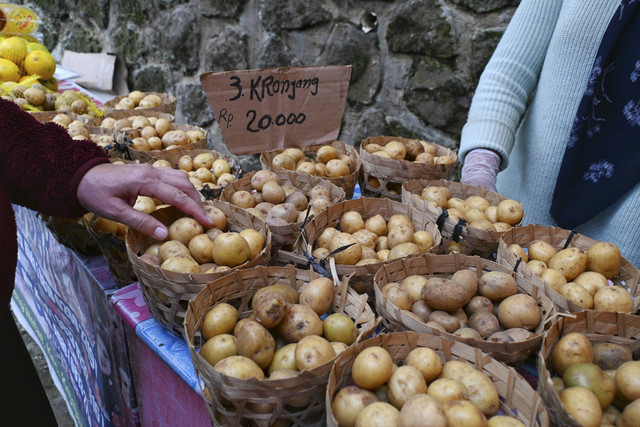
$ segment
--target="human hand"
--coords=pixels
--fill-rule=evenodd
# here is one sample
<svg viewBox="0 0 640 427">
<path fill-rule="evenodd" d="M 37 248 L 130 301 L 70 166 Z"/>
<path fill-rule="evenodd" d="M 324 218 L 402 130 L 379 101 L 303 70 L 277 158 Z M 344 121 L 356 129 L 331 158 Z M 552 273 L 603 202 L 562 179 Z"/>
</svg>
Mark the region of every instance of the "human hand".
<svg viewBox="0 0 640 427">
<path fill-rule="evenodd" d="M 139 194 L 159 199 L 165 203 L 175 206 L 204 225 L 211 226 L 212 222 L 203 210 L 200 195 L 188 178 L 185 173 L 168 167 L 156 167 L 146 164 L 133 164 L 117 165 L 106 163 L 92 167 L 82 178 L 77 189 L 77 197 L 81 205 L 86 209 L 102 217 L 123 223 L 158 240 L 166 238 L 168 234 L 167 227 L 151 216 L 132 208 Z"/>
<path fill-rule="evenodd" d="M 474 149 L 467 154 L 461 172 L 461 181 L 469 185 L 480 186 L 490 191 L 497 192 L 496 185 L 496 180 L 502 158 L 495 151 L 484 149 Z"/>
</svg>

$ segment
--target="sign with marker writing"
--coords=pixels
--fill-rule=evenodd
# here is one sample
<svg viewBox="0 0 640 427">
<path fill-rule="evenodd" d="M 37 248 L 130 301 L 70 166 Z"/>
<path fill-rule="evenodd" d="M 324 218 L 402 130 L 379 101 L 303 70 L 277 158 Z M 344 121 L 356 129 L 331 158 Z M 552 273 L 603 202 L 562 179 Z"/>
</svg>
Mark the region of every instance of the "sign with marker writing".
<svg viewBox="0 0 640 427">
<path fill-rule="evenodd" d="M 315 67 L 289 67 L 254 70 L 202 73 L 200 79 L 229 151 L 236 155 L 253 154 L 290 147 L 298 147 L 323 144 L 334 141 L 338 136 L 345 105 L 351 71 L 351 66 L 319 66 Z"/>
</svg>

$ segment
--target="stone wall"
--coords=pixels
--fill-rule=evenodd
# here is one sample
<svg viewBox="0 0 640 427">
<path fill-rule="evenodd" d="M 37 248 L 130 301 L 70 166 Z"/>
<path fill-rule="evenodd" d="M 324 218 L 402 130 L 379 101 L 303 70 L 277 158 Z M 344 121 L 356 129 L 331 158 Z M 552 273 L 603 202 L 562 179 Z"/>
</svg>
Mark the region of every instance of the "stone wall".
<svg viewBox="0 0 640 427">
<path fill-rule="evenodd" d="M 59 61 L 64 50 L 115 53 L 126 63 L 129 89 L 172 93 L 178 100 L 177 121 L 208 128 L 211 148 L 227 152 L 213 114 L 200 85 L 199 76 L 202 72 L 250 69 L 281 66 L 352 64 L 353 69 L 340 139 L 356 146 L 366 136 L 391 135 L 429 139 L 455 149 L 478 78 L 520 0 L 417 0 L 399 1 L 333 0 L 329 1 L 301 0 L 40 0 L 19 2 L 32 7 L 42 18 L 41 29 L 45 43 Z M 257 168 L 255 155 L 244 159 L 246 169 Z"/>
</svg>

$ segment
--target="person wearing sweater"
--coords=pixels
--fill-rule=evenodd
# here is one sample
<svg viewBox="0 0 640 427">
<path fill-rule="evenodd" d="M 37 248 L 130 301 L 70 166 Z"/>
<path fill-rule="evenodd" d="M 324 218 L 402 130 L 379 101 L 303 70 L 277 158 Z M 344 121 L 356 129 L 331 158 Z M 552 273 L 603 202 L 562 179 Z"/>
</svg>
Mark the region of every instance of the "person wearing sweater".
<svg viewBox="0 0 640 427">
<path fill-rule="evenodd" d="M 11 102 L 0 98 L 0 410 L 3 425 L 57 425 L 36 371 L 8 306 L 13 292 L 18 253 L 16 224 L 12 203 L 30 208 L 48 215 L 70 218 L 78 217 L 89 211 L 106 218 L 118 221 L 158 239 L 164 239 L 168 234 L 168 228 L 154 218 L 131 208 L 139 195 L 152 196 L 175 206 L 205 225 L 213 224 L 202 208 L 199 195 L 184 173 L 170 168 L 156 168 L 146 164 L 112 165 L 102 149 L 91 141 L 72 139 L 63 127 L 53 123 L 43 124 Z"/>
<path fill-rule="evenodd" d="M 573 230 L 593 239 L 613 242 L 619 247 L 623 256 L 640 268 L 640 229 L 636 218 L 640 208 L 640 184 L 631 161 L 638 150 L 631 144 L 638 139 L 640 127 L 637 104 L 640 100 L 640 80 L 633 77 L 640 76 L 640 54 L 632 53 L 638 44 L 640 9 L 634 0 L 522 0 L 480 79 L 461 136 L 459 156 L 463 164 L 461 181 L 483 187 L 522 202 L 527 223 L 556 226 Z M 627 121 L 624 134 L 616 134 L 618 125 L 605 127 L 609 116 L 616 114 L 623 118 L 623 111 Z M 618 100 L 610 95 L 609 84 L 623 85 Z M 628 161 L 627 169 L 612 160 L 607 156 L 620 156 L 617 162 Z M 579 158 L 587 166 L 576 167 Z M 631 69 L 623 67 L 628 58 Z M 613 113 L 602 111 L 610 106 Z M 598 160 L 585 160 L 596 155 Z M 575 146 L 582 150 L 576 155 Z"/>
</svg>

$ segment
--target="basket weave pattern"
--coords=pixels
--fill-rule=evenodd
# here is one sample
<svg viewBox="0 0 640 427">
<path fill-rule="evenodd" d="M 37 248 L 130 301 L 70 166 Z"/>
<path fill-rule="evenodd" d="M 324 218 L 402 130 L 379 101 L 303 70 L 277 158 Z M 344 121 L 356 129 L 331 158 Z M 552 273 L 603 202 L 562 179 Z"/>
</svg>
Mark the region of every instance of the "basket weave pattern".
<svg viewBox="0 0 640 427">
<path fill-rule="evenodd" d="M 243 380 L 226 376 L 214 370 L 212 366 L 199 355 L 198 351 L 203 343 L 200 331 L 205 314 L 214 305 L 220 302 L 230 303 L 238 309 L 240 318 L 248 317 L 252 313 L 250 303 L 254 293 L 260 288 L 278 283 L 286 283 L 300 292 L 309 281 L 322 276 L 310 270 L 301 270 L 289 267 L 258 267 L 247 270 L 240 270 L 208 284 L 189 304 L 184 324 L 184 333 L 195 369 L 203 383 L 205 400 L 214 426 L 228 424 L 243 425 L 250 421 L 259 426 L 269 426 L 279 419 L 286 420 L 296 426 L 324 426 L 324 393 L 333 360 L 310 370 L 303 371 L 296 377 L 280 380 L 258 380 L 254 378 Z M 363 296 L 358 295 L 348 287 L 348 278 L 336 284 L 332 311 L 345 313 L 354 320 L 359 332 L 356 343 L 370 336 L 377 324 L 374 314 Z M 292 398 L 310 398 L 308 406 L 301 408 L 293 408 L 287 405 Z M 267 413 L 257 413 L 251 403 L 259 403 L 273 406 Z"/>
<path fill-rule="evenodd" d="M 131 110 L 123 110 L 126 111 L 151 111 L 155 112 L 164 113 L 175 114 L 177 103 L 177 99 L 173 96 L 166 93 L 150 92 L 144 92 L 144 96 L 152 94 L 158 95 L 162 99 L 162 103 L 160 107 L 144 108 L 139 108 Z M 121 95 L 111 99 L 106 102 L 105 105 L 108 114 L 117 111 L 124 111 L 115 109 L 115 107 L 121 99 L 128 97 L 128 93 L 124 95 Z"/>
</svg>

